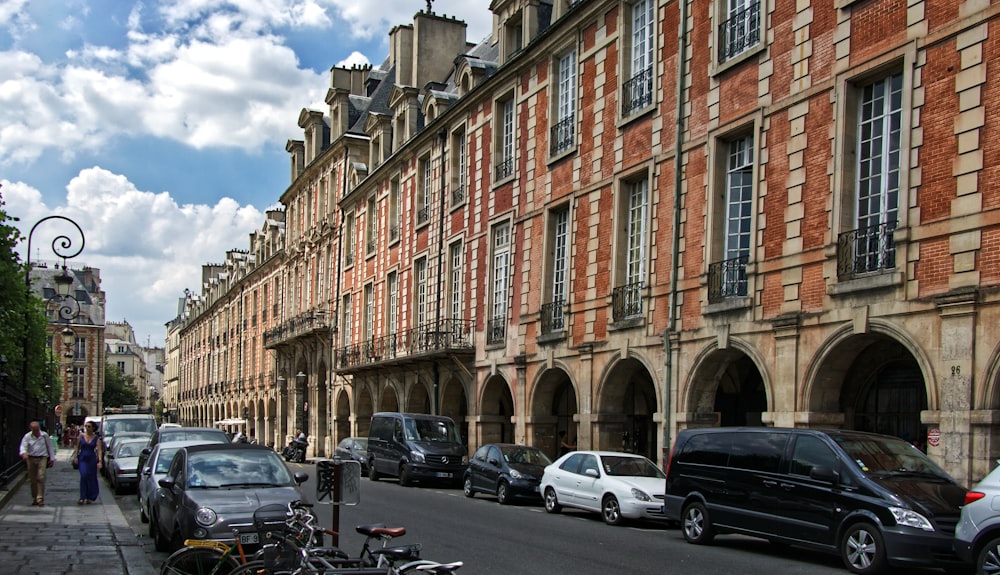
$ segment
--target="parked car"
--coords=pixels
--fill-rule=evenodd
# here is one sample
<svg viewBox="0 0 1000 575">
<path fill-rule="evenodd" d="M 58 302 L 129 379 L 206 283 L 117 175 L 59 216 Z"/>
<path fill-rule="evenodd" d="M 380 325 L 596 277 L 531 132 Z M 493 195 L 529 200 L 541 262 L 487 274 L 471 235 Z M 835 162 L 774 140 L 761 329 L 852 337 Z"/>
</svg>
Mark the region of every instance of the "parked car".
<svg viewBox="0 0 1000 575">
<path fill-rule="evenodd" d="M 107 473 L 108 481 L 113 492 L 117 494 L 122 492 L 126 489 L 137 487 L 138 483 L 138 476 L 137 469 L 140 453 L 147 443 L 148 439 L 144 438 L 138 438 L 121 440 L 117 435 L 112 454 L 108 454 L 109 462 Z"/>
<path fill-rule="evenodd" d="M 272 504 L 287 505 L 290 501 L 302 499 L 299 485 L 309 478 L 303 471 L 292 475 L 276 452 L 265 446 L 246 444 L 214 443 L 181 447 L 174 456 L 165 476 L 158 481 L 159 489 L 153 498 L 149 530 L 157 550 L 166 551 L 179 548 L 185 539 L 232 541 L 234 528 L 240 529 L 240 540 L 253 551 L 261 543 L 252 523 L 253 511 L 262 506 Z"/>
<path fill-rule="evenodd" d="M 707 544 L 716 534 L 735 533 L 764 538 L 776 543 L 798 545 L 839 554 L 845 566 L 854 573 L 873 575 L 889 565 L 904 567 L 927 566 L 961 570 L 966 567 L 953 551 L 953 538 L 966 491 L 921 451 L 896 437 L 854 431 L 770 428 L 713 428 L 683 430 L 678 434 L 668 465 L 664 505 L 667 519 L 681 521 L 683 537 L 690 543 Z"/>
<path fill-rule="evenodd" d="M 102 454 L 103 458 L 102 463 L 101 474 L 110 479 L 109 471 L 110 469 L 110 456 L 114 451 L 119 443 L 126 440 L 131 440 L 142 439 L 145 446 L 151 436 L 151 433 L 141 432 L 120 432 L 115 434 L 107 444 L 106 448 L 102 450 Z"/>
<path fill-rule="evenodd" d="M 577 508 L 601 513 L 605 522 L 610 525 L 618 525 L 625 519 L 663 519 L 662 506 L 665 475 L 654 463 L 645 457 L 629 453 L 594 451 L 574 451 L 564 455 L 544 469 L 541 485 L 546 512 L 558 513 L 563 506 Z"/>
<path fill-rule="evenodd" d="M 464 477 L 463 490 L 466 497 L 473 497 L 478 492 L 496 495 L 499 504 L 506 504 L 516 497 L 540 500 L 540 484 L 545 467 L 553 463 L 540 449 L 523 445 L 501 443 L 483 445 L 474 453 Z"/>
<path fill-rule="evenodd" d="M 225 432 L 219 429 L 210 427 L 161 427 L 152 434 L 146 447 L 140 456 L 139 469 L 143 468 L 153 448 L 161 442 L 195 440 L 206 443 L 210 442 L 229 443 L 230 439 Z"/>
<path fill-rule="evenodd" d="M 458 484 L 462 481 L 468 463 L 467 450 L 452 419 L 442 416 L 392 412 L 380 412 L 373 416 L 369 431 L 368 451 L 369 455 L 368 475 L 370 480 L 376 481 L 382 476 L 398 476 L 400 484 L 406 486 L 411 485 L 414 480 L 433 479 L 445 480 Z"/>
<path fill-rule="evenodd" d="M 965 495 L 965 504 L 962 508 L 959 521 L 955 533 L 955 550 L 961 560 L 974 564 L 979 575 L 1000 575 L 1000 508 L 997 504 L 1000 500 L 1000 467 L 996 467 L 971 490 Z"/>
<path fill-rule="evenodd" d="M 148 523 L 153 498 L 157 489 L 159 489 L 158 480 L 165 477 L 174 456 L 181 447 L 204 444 L 207 442 L 200 440 L 188 440 L 186 441 L 171 441 L 160 443 L 153 449 L 145 465 L 139 472 L 139 480 L 137 491 L 139 502 L 141 522 Z"/>
<path fill-rule="evenodd" d="M 342 440 L 335 449 L 335 456 L 339 456 L 343 460 L 353 460 L 358 462 L 361 466 L 362 474 L 367 474 L 368 456 L 368 439 L 364 437 L 349 437 Z"/>
</svg>

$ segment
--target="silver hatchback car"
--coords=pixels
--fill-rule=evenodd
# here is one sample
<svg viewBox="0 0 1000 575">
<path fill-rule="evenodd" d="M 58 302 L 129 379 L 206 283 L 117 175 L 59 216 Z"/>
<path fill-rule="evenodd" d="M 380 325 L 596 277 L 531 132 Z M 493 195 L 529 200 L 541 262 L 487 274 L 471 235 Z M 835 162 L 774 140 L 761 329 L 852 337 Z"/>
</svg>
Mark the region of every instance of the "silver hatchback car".
<svg viewBox="0 0 1000 575">
<path fill-rule="evenodd" d="M 971 490 L 966 494 L 965 501 L 955 533 L 955 551 L 962 560 L 974 564 L 979 575 L 1000 575 L 1000 466 L 998 466 Z"/>
</svg>

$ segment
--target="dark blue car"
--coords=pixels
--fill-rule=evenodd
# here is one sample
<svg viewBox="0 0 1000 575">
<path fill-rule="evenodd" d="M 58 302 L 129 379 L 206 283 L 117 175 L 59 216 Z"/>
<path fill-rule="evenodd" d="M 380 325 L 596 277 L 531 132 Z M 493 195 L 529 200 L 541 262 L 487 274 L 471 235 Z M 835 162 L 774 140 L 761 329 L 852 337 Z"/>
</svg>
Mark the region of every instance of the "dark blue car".
<svg viewBox="0 0 1000 575">
<path fill-rule="evenodd" d="M 545 467 L 551 463 L 550 459 L 537 448 L 523 445 L 498 443 L 484 445 L 477 450 L 471 459 L 464 477 L 463 488 L 466 497 L 473 497 L 478 492 L 496 495 L 500 504 L 507 504 L 516 496 L 540 501 L 539 486 Z"/>
</svg>

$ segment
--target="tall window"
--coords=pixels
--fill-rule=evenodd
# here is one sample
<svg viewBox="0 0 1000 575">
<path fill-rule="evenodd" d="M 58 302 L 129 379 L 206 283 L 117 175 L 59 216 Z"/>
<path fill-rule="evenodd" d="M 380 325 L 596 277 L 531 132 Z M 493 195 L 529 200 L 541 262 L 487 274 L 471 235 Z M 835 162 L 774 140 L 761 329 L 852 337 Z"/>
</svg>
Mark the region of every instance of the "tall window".
<svg viewBox="0 0 1000 575">
<path fill-rule="evenodd" d="M 644 286 L 645 270 L 648 198 L 648 180 L 644 177 L 641 179 L 625 183 L 623 200 L 624 230 L 621 274 L 622 284 L 613 292 L 613 314 L 615 321 L 641 316 L 642 312 L 642 290 Z"/>
<path fill-rule="evenodd" d="M 744 52 L 758 44 L 760 40 L 760 28 L 761 24 L 760 11 L 761 4 L 759 0 L 728 0 L 726 4 L 726 11 L 719 26 L 719 32 L 718 36 L 719 46 L 718 61 L 722 63 Z"/>
<path fill-rule="evenodd" d="M 398 273 L 392 272 L 388 275 L 387 282 L 387 295 L 388 299 L 387 314 L 388 333 L 392 335 L 396 334 L 398 330 Z"/>
<path fill-rule="evenodd" d="M 352 301 L 351 294 L 346 294 L 343 298 L 342 315 L 343 313 L 343 323 L 341 331 L 343 339 L 342 340 L 342 345 L 346 347 L 352 345 L 353 341 L 353 324 Z"/>
<path fill-rule="evenodd" d="M 427 262 L 426 258 L 417 259 L 414 265 L 414 275 L 415 311 L 416 323 L 418 327 L 425 326 L 427 319 Z"/>
<path fill-rule="evenodd" d="M 374 253 L 376 248 L 377 228 L 377 206 L 375 197 L 370 197 L 367 202 L 366 221 L 366 254 L 370 255 Z"/>
<path fill-rule="evenodd" d="M 495 169 L 495 181 L 502 180 L 513 175 L 514 171 L 514 100 L 512 96 L 498 103 L 498 126 L 496 126 L 498 137 L 496 144 L 496 151 L 498 155 L 498 159 Z"/>
<path fill-rule="evenodd" d="M 419 161 L 420 179 L 420 192 L 417 197 L 419 201 L 417 215 L 417 223 L 420 224 L 429 221 L 431 198 L 432 173 L 430 156 L 427 156 Z"/>
<path fill-rule="evenodd" d="M 393 179 L 390 181 L 389 200 L 389 237 L 390 241 L 394 241 L 400 238 L 401 212 L 401 200 L 399 190 L 399 179 Z"/>
<path fill-rule="evenodd" d="M 754 136 L 751 134 L 729 140 L 725 145 L 724 201 L 722 219 L 722 260 L 710 263 L 708 283 L 710 304 L 726 298 L 746 296 L 748 288 L 746 270 L 749 259 L 752 236 Z"/>
<path fill-rule="evenodd" d="M 565 328 L 564 310 L 568 291 L 568 268 L 569 210 L 567 206 L 552 212 L 551 217 L 551 296 L 549 310 L 543 309 L 543 332 L 560 331 Z"/>
<path fill-rule="evenodd" d="M 449 251 L 450 280 L 449 299 L 449 307 L 451 318 L 456 320 L 462 319 L 463 289 L 462 258 L 462 244 L 459 242 L 450 246 Z"/>
<path fill-rule="evenodd" d="M 453 160 L 452 167 L 452 205 L 457 205 L 465 201 L 466 196 L 467 164 L 466 136 L 464 130 L 453 134 L 451 147 Z"/>
<path fill-rule="evenodd" d="M 375 331 L 374 324 L 374 313 L 375 309 L 374 302 L 374 289 L 372 284 L 367 284 L 364 289 L 364 303 L 365 307 L 364 330 L 364 338 L 367 340 L 371 340 L 374 336 Z"/>
<path fill-rule="evenodd" d="M 499 343 L 504 340 L 507 320 L 510 276 L 510 262 L 511 226 L 509 222 L 504 222 L 494 227 L 493 234 L 493 282 L 491 296 L 491 313 L 487 333 L 487 343 Z"/>
<path fill-rule="evenodd" d="M 72 383 L 73 397 L 78 398 L 84 398 L 86 395 L 86 383 L 85 372 L 86 368 L 81 366 L 75 366 L 73 369 L 73 381 Z"/>
<path fill-rule="evenodd" d="M 74 341 L 73 360 L 86 360 L 87 358 L 86 354 L 87 348 L 87 340 L 82 337 L 76 337 Z"/>
<path fill-rule="evenodd" d="M 344 232 L 344 241 L 345 239 L 344 256 L 345 266 L 353 265 L 355 257 L 356 247 L 355 239 L 356 231 L 355 214 L 352 212 L 345 217 Z M 277 311 L 278 304 L 276 301 L 275 306 Z M 274 292 L 277 297 L 277 287 Z"/>
<path fill-rule="evenodd" d="M 636 111 L 652 104 L 653 63 L 655 39 L 654 32 L 655 28 L 653 0 L 641 0 L 632 4 L 629 23 L 631 28 L 630 42 L 631 46 L 629 63 L 630 79 L 625 83 L 623 91 L 623 116 L 627 116 Z"/>
<path fill-rule="evenodd" d="M 557 65 L 558 81 L 556 99 L 556 116 L 557 122 L 551 127 L 550 154 L 555 155 L 571 148 L 575 142 L 576 82 L 577 84 L 576 63 L 576 55 L 575 50 L 571 50 L 559 58 Z"/>
</svg>

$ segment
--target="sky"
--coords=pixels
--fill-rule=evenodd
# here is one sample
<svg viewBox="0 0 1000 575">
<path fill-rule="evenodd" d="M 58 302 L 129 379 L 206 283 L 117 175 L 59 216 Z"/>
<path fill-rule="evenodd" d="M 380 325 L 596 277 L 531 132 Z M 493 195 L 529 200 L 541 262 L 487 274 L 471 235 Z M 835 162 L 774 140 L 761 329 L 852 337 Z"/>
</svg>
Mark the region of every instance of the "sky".
<svg viewBox="0 0 1000 575">
<path fill-rule="evenodd" d="M 278 198 L 290 183 L 286 140 L 304 137 L 296 122 L 302 108 L 324 110 L 330 67 L 383 62 L 388 52 L 388 32 L 393 25 L 412 23 L 413 14 L 426 8 L 427 0 L 0 0 L 0 199 L 25 236 L 40 219 L 57 214 L 77 221 L 84 235 L 83 252 L 66 262 L 72 267 L 98 267 L 107 299 L 106 320 L 132 324 L 140 345 L 164 346 L 165 323 L 173 319 L 185 287 L 200 294 L 201 265 L 224 262 L 226 250 L 249 248 L 249 234 L 263 224 L 265 209 L 279 205 Z M 468 41 L 477 42 L 489 35 L 492 18 L 488 0 L 434 0 L 433 12 L 465 20 Z M 31 262 L 57 262 L 51 240 L 60 234 L 71 238 L 70 253 L 80 246 L 77 232 L 60 219 L 41 222 L 32 236 Z M 18 252 L 26 259 L 26 241 Z"/>
</svg>

